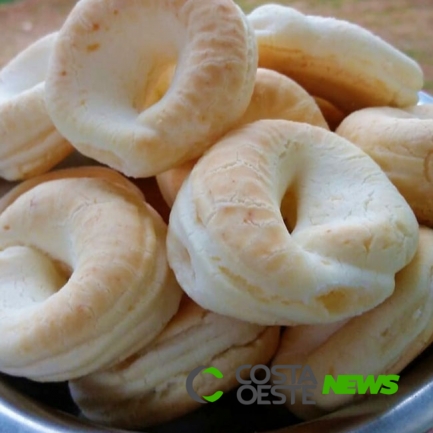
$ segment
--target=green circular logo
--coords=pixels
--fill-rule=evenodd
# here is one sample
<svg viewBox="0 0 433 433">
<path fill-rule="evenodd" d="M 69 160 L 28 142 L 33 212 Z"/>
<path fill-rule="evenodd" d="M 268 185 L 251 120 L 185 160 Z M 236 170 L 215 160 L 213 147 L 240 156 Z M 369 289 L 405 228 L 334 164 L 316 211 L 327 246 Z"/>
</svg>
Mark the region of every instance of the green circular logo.
<svg viewBox="0 0 433 433">
<path fill-rule="evenodd" d="M 223 392 L 219 390 L 209 396 L 202 396 L 202 398 L 194 391 L 193 386 L 193 381 L 196 376 L 201 373 L 206 374 L 210 374 L 219 379 L 224 377 L 221 371 L 214 367 L 210 367 L 200 366 L 191 371 L 188 376 L 186 382 L 186 388 L 189 395 L 193 400 L 199 403 L 203 404 L 207 402 L 215 402 L 221 398 L 223 394 Z"/>
</svg>

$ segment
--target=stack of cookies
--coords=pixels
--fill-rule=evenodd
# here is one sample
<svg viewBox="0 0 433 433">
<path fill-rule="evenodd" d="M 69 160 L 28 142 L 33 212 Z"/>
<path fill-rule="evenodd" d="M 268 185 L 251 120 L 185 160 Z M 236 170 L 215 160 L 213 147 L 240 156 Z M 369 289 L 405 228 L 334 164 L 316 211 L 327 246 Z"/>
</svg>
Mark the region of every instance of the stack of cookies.
<svg viewBox="0 0 433 433">
<path fill-rule="evenodd" d="M 188 373 L 205 364 L 225 372 L 222 378 L 198 374 L 193 384 L 197 395 L 209 395 L 237 387 L 236 369 L 244 364 L 309 365 L 320 383 L 328 374 L 397 374 L 433 341 L 433 199 L 433 105 L 416 106 L 424 75 L 416 62 L 383 40 L 355 24 L 331 18 L 304 15 L 292 8 L 271 4 L 258 7 L 247 16 L 232 0 L 79 0 L 59 30 L 39 40 L 12 59 L 0 73 L 0 177 L 17 183 L 0 201 L 0 372 L 41 382 L 68 381 L 71 395 L 86 417 L 99 423 L 130 429 L 158 424 L 182 415 L 200 406 L 186 391 Z M 304 419 L 315 417 L 349 403 L 358 396 L 321 395 L 317 391 L 315 407 L 288 403 L 289 409 Z M 71 154 L 85 159 L 84 166 L 74 158 L 71 168 L 59 169 L 57 165 Z M 165 203 L 148 199 L 161 193 Z"/>
</svg>

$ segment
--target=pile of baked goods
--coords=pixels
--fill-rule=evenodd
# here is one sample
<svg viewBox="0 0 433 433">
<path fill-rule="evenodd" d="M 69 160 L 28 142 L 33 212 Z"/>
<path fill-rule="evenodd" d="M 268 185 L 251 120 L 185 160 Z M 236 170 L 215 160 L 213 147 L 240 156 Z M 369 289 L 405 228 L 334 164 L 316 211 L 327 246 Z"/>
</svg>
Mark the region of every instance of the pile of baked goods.
<svg viewBox="0 0 433 433">
<path fill-rule="evenodd" d="M 320 385 L 327 374 L 397 374 L 433 340 L 433 199 L 433 105 L 416 106 L 424 75 L 417 63 L 383 40 L 355 24 L 331 18 L 307 16 L 291 8 L 273 4 L 260 6 L 247 15 L 231 0 L 79 0 L 62 27 L 24 50 L 0 71 L 0 175 L 7 181 L 21 181 L 0 200 L 0 372 L 39 381 L 68 381 L 72 397 L 87 418 L 100 423 L 133 429 L 164 422 L 201 406 L 187 394 L 186 378 L 195 367 L 212 365 L 225 374 L 222 378 L 198 374 L 193 384 L 197 395 L 205 396 L 237 387 L 236 368 L 245 364 L 310 365 Z M 331 411 L 359 397 L 352 395 L 322 395 L 318 386 L 313 407 L 287 401 L 288 408 L 305 419 Z M 171 211 L 166 221 L 157 205 L 151 207 L 136 179 L 154 178 Z M 94 165 L 57 169 L 57 164 L 74 151 L 95 161 Z"/>
</svg>

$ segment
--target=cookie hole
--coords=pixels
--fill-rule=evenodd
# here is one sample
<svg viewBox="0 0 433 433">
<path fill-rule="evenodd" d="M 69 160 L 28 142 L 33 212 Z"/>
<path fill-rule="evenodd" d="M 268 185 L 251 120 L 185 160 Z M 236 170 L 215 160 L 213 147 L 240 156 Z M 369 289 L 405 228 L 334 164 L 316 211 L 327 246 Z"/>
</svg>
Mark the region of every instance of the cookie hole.
<svg viewBox="0 0 433 433">
<path fill-rule="evenodd" d="M 43 252 L 31 247 L 25 246 L 12 246 L 5 249 L 0 252 L 0 307 L 18 309 L 25 308 L 43 302 L 63 288 L 70 278 L 71 270 L 68 266 L 51 258 Z"/>
<path fill-rule="evenodd" d="M 155 64 L 151 71 L 149 72 L 145 88 L 138 92 L 133 103 L 134 109 L 138 112 L 142 112 L 144 111 L 161 100 L 168 90 L 171 84 L 175 71 L 176 65 L 167 63 L 163 64 Z"/>
<path fill-rule="evenodd" d="M 298 215 L 297 214 L 298 201 L 295 192 L 295 188 L 291 188 L 291 189 L 287 191 L 283 198 L 280 208 L 281 214 L 283 218 L 284 223 L 289 233 L 292 233 L 296 226 L 297 220 Z"/>
</svg>

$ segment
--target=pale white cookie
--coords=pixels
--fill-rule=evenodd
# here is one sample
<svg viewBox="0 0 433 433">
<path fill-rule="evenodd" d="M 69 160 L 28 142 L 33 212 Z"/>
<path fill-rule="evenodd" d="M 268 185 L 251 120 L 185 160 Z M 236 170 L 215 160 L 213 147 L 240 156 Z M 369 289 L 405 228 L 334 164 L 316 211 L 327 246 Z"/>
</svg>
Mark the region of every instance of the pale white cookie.
<svg viewBox="0 0 433 433">
<path fill-rule="evenodd" d="M 293 8 L 275 4 L 267 4 L 258 7 L 247 16 L 255 31 L 259 53 L 259 66 L 274 69 L 291 77 L 313 95 L 324 98 L 347 113 L 364 107 L 387 105 L 399 107 L 417 103 L 418 98 L 417 92 L 421 90 L 424 82 L 422 70 L 417 63 L 402 52 L 369 31 L 353 23 L 328 17 L 305 15 Z"/>
<path fill-rule="evenodd" d="M 166 227 L 161 218 L 144 200 L 139 190 L 119 174 L 104 168 L 78 168 L 74 177 L 74 169 L 43 176 L 38 183 L 31 179 L 30 189 L 20 184 L 18 193 L 11 192 L 2 205 L 4 210 L 0 215 L 0 335 L 0 371 L 11 375 L 22 376 L 39 381 L 62 381 L 82 376 L 121 361 L 147 344 L 159 334 L 178 309 L 182 293 L 167 262 L 165 245 Z"/>
<path fill-rule="evenodd" d="M 57 131 L 48 114 L 45 102 L 45 80 L 49 62 L 55 41 L 58 33 L 52 33 L 38 40 L 21 52 L 0 71 L 0 177 L 10 181 L 24 179 L 47 172 L 72 152 L 73 148 Z"/>
<path fill-rule="evenodd" d="M 431 271 L 433 264 L 433 230 L 421 227 L 419 247 L 413 261 L 396 275 L 396 287 L 393 295 L 376 308 L 348 321 L 330 325 L 300 326 L 286 329 L 282 337 L 282 343 L 273 361 L 273 365 L 309 365 L 317 381 L 317 387 L 309 398 L 315 401 L 317 405 L 303 405 L 301 392 L 296 392 L 295 404 L 290 404 L 290 397 L 287 401 L 288 408 L 301 418 L 313 418 L 334 410 L 360 397 L 354 394 L 336 394 L 332 391 L 328 394 L 322 394 L 325 376 L 332 375 L 336 380 L 339 375 L 361 375 L 365 378 L 371 376 L 398 374 L 431 343 L 433 336 L 433 284 Z M 279 370 L 284 374 L 290 371 Z"/>
<path fill-rule="evenodd" d="M 413 259 L 418 243 L 418 223 L 408 204 L 375 162 L 352 143 L 323 128 L 284 120 L 262 120 L 233 131 L 211 148 L 198 162 L 182 186 L 172 209 L 167 240 L 169 262 L 181 286 L 193 300 L 204 308 L 236 318 L 266 325 L 330 323 L 359 314 L 376 306 L 393 293 L 395 274 Z"/>
<path fill-rule="evenodd" d="M 379 164 L 407 201 L 414 211 L 420 222 L 429 226 L 433 226 L 433 104 L 399 109 L 388 107 L 369 108 L 357 111 L 348 116 L 340 125 L 336 131 L 340 135 L 349 140 L 358 146 Z"/>
<path fill-rule="evenodd" d="M 59 32 L 47 78 L 47 103 L 50 115 L 58 128 L 79 151 L 132 177 L 150 177 L 198 156 L 228 130 L 242 116 L 248 105 L 252 95 L 257 64 L 257 49 L 254 34 L 243 12 L 232 0 L 184 0 L 176 1 L 132 0 L 79 0 Z M 173 66 L 177 66 L 169 88 L 162 98 L 158 95 L 161 81 L 169 80 Z"/>
</svg>

